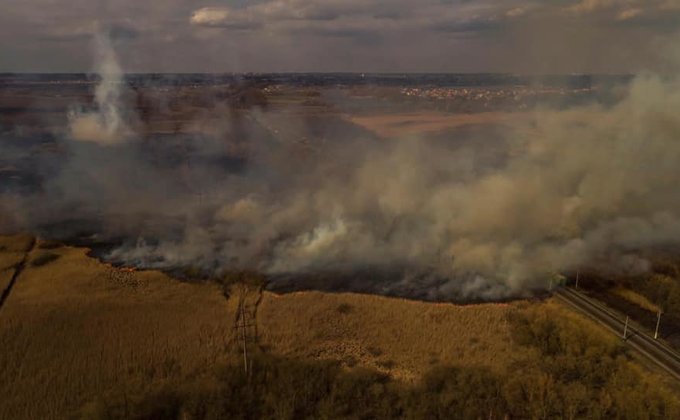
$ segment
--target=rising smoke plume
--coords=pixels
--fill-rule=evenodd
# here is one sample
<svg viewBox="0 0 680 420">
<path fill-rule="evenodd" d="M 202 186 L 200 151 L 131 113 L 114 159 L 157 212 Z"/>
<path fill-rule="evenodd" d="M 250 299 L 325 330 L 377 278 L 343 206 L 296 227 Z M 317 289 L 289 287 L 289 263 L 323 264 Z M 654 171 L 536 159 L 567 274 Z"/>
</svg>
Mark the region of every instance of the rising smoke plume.
<svg viewBox="0 0 680 420">
<path fill-rule="evenodd" d="M 113 144 L 123 142 L 132 135 L 131 129 L 128 127 L 122 101 L 123 71 L 117 59 L 115 51 L 109 37 L 100 32 L 95 37 L 96 67 L 95 71 L 101 79 L 95 91 L 95 109 L 87 111 L 73 111 L 69 114 L 70 124 L 70 137 L 77 141 L 85 141 L 103 144 Z"/>
<path fill-rule="evenodd" d="M 410 137 L 384 142 L 341 128 L 313 154 L 301 157 L 298 148 L 281 140 L 272 128 L 281 116 L 255 108 L 239 119 L 225 117 L 218 129 L 175 140 L 145 139 L 141 133 L 133 133 L 122 117 L 120 95 L 121 73 L 109 44 L 100 41 L 100 69 L 104 69 L 96 97 L 97 112 L 73 117 L 65 141 L 70 158 L 39 194 L 4 199 L 14 227 L 71 234 L 73 227 L 93 223 L 100 237 L 120 240 L 105 256 L 109 259 L 150 268 L 197 267 L 213 275 L 232 269 L 252 269 L 292 279 L 310 273 L 363 272 L 361 289 L 439 299 L 455 297 L 497 298 L 518 295 L 531 288 L 546 287 L 550 274 L 601 263 L 612 269 L 643 271 L 648 267 L 637 251 L 648 247 L 680 245 L 680 115 L 680 82 L 647 75 L 639 76 L 629 85 L 626 97 L 614 105 L 591 104 L 563 110 L 537 109 L 526 116 L 514 113 L 502 140 L 450 138 L 447 145 Z M 305 123 L 288 115 L 284 125 L 306 130 Z M 489 149 L 500 151 L 492 164 L 485 156 Z M 385 272 L 389 280 L 376 282 Z"/>
</svg>

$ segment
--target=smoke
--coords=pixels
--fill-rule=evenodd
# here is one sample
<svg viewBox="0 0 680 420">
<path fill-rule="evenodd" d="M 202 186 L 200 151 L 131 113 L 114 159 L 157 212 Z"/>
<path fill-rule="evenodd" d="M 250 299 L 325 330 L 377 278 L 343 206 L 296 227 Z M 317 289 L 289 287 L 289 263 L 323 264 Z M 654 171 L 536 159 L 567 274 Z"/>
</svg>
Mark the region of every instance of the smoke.
<svg viewBox="0 0 680 420">
<path fill-rule="evenodd" d="M 537 109 L 528 113 L 509 113 L 501 132 L 490 130 L 450 137 L 444 142 L 417 137 L 380 140 L 339 118 L 324 120 L 321 128 L 300 117 L 256 107 L 246 110 L 222 109 L 218 123 L 197 119 L 195 134 L 165 138 L 147 138 L 125 120 L 120 92 L 122 73 L 109 43 L 99 40 L 101 82 L 96 91 L 97 111 L 74 116 L 64 144 L 69 156 L 56 176 L 47 179 L 41 192 L 2 198 L 11 226 L 67 236 L 92 227 L 100 239 L 115 241 L 116 246 L 106 251 L 105 259 L 152 268 L 196 267 L 214 276 L 232 269 L 253 269 L 269 274 L 275 282 L 290 285 L 316 274 L 321 282 L 333 282 L 330 272 L 341 276 L 340 288 L 441 299 L 456 297 L 497 298 L 520 295 L 531 289 L 547 287 L 549 275 L 589 265 L 630 272 L 647 270 L 648 264 L 640 255 L 640 250 L 680 244 L 680 116 L 680 82 L 651 75 L 637 76 L 624 98 L 614 105 L 593 103 L 565 109 Z M 306 137 L 312 146 L 289 139 Z"/>
<path fill-rule="evenodd" d="M 99 32 L 95 37 L 96 66 L 95 70 L 101 79 L 95 91 L 95 110 L 83 112 L 74 111 L 69 114 L 70 126 L 70 136 L 73 140 L 91 142 L 102 144 L 111 144 L 123 142 L 132 135 L 132 131 L 126 124 L 123 113 L 121 89 L 124 83 L 122 70 L 118 62 L 114 48 L 109 37 Z"/>
</svg>

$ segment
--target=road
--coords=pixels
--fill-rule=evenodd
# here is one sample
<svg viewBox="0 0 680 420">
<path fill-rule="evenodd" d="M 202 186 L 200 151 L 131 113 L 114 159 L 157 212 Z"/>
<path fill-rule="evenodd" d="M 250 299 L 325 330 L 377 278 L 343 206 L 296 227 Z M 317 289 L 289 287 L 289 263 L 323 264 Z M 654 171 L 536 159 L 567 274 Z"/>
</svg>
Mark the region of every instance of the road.
<svg viewBox="0 0 680 420">
<path fill-rule="evenodd" d="M 631 348 L 644 356 L 657 365 L 676 379 L 680 380 L 680 355 L 662 342 L 655 339 L 639 329 L 632 327 L 629 322 L 625 341 Z M 625 320 L 602 303 L 568 287 L 558 287 L 553 294 L 558 298 L 599 323 L 614 333 L 623 338 Z"/>
</svg>

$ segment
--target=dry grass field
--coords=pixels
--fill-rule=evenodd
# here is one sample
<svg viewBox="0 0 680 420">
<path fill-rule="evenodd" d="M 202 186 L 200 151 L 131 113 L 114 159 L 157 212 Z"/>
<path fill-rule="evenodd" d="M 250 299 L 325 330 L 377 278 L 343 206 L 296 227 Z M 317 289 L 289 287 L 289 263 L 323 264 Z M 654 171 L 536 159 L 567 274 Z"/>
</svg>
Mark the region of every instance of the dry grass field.
<svg viewBox="0 0 680 420">
<path fill-rule="evenodd" d="M 35 249 L 0 313 L 0 418 L 61 418 L 71 414 L 85 402 L 108 393 L 126 392 L 132 395 L 162 383 L 178 383 L 186 378 L 201 374 L 226 357 L 233 330 L 233 312 L 217 286 L 179 283 L 158 272 L 128 272 L 110 267 L 88 257 L 83 249 L 62 247 L 48 250 Z M 57 258 L 41 265 L 33 265 L 45 251 L 56 254 Z"/>
<path fill-rule="evenodd" d="M 0 293 L 2 293 L 9 285 L 10 280 L 14 273 L 14 268 L 23 258 L 25 253 L 30 246 L 32 239 L 31 237 L 24 235 L 15 235 L 11 236 L 0 236 Z"/>
<path fill-rule="evenodd" d="M 262 345 L 283 356 L 339 361 L 348 366 L 359 365 L 376 369 L 403 380 L 414 381 L 434 365 L 445 364 L 484 367 L 499 370 L 508 364 L 516 353 L 509 331 L 507 315 L 514 305 L 504 304 L 489 304 L 464 306 L 449 304 L 435 304 L 369 295 L 345 294 L 329 294 L 317 292 L 303 292 L 281 295 L 266 292 L 258 311 L 258 322 L 261 332 L 260 341 Z"/>
<path fill-rule="evenodd" d="M 632 290 L 621 287 L 617 287 L 612 290 L 612 293 L 640 307 L 641 308 L 653 313 L 656 313 L 660 311 L 660 308 L 644 296 Z"/>
<path fill-rule="evenodd" d="M 31 237 L 0 237 L 0 257 L 3 278 L 10 278 L 17 263 L 28 253 L 25 265 L 0 313 L 0 419 L 66 418 L 76 416 L 96 402 L 121 401 L 133 405 L 136 397 L 161 389 L 188 388 L 198 383 L 213 383 L 220 366 L 238 366 L 242 359 L 234 331 L 241 303 L 256 321 L 257 347 L 272 356 L 287 360 L 336 361 L 346 368 L 367 368 L 384 373 L 401 382 L 417 386 L 425 374 L 442 365 L 485 370 L 508 378 L 518 366 L 530 366 L 541 357 L 538 349 L 518 344 L 513 335 L 512 314 L 529 314 L 535 320 L 560 320 L 576 327 L 571 329 L 582 335 L 575 343 L 616 340 L 598 326 L 554 302 L 469 305 L 437 304 L 367 295 L 303 292 L 281 295 L 261 291 L 257 283 L 234 283 L 227 291 L 213 283 L 190 284 L 177 281 L 160 272 L 117 269 L 88 257 L 84 249 L 38 242 L 33 248 Z M 660 380 L 655 373 L 638 374 L 651 387 Z"/>
</svg>

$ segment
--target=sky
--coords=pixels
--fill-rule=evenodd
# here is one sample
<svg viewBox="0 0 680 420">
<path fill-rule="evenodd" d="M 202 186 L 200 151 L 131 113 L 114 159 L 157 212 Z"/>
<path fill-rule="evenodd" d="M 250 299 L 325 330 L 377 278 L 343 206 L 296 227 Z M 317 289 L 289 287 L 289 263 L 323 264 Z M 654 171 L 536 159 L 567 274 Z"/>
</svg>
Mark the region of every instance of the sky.
<svg viewBox="0 0 680 420">
<path fill-rule="evenodd" d="M 0 72 L 79 72 L 92 70 L 96 32 L 105 33 L 112 38 L 124 70 L 130 72 L 451 72 L 497 72 L 531 74 L 603 73 L 634 73 L 642 71 L 669 71 L 680 53 L 680 39 L 676 34 L 680 25 L 680 0 L 249 0 L 0 0 Z"/>
</svg>

